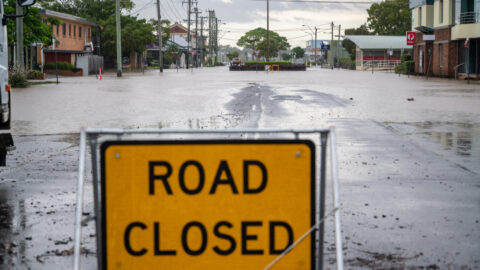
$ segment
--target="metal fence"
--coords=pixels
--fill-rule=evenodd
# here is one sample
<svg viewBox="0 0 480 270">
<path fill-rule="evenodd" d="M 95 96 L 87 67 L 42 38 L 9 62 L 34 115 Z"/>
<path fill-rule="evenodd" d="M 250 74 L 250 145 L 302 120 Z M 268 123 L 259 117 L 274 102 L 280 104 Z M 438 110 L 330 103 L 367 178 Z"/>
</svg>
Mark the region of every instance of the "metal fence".
<svg viewBox="0 0 480 270">
<path fill-rule="evenodd" d="M 80 144 L 76 210 L 74 240 L 74 248 L 73 269 L 78 270 L 80 266 L 81 239 L 83 203 L 83 192 L 85 180 L 85 174 L 87 147 L 87 141 L 90 145 L 91 151 L 93 195 L 96 227 L 97 249 L 97 257 L 99 269 L 101 269 L 103 259 L 101 255 L 102 246 L 101 213 L 101 200 L 99 158 L 99 146 L 102 140 L 115 138 L 122 141 L 125 136 L 156 136 L 163 140 L 173 140 L 187 137 L 211 139 L 211 137 L 217 138 L 231 138 L 244 139 L 249 136 L 259 140 L 261 136 L 287 137 L 293 140 L 299 140 L 301 136 L 308 136 L 316 138 L 318 151 L 315 158 L 316 170 L 318 170 L 316 190 L 320 206 L 315 225 L 292 243 L 287 249 L 263 269 L 269 269 L 279 261 L 308 236 L 312 234 L 317 236 L 317 246 L 316 250 L 318 262 L 317 269 L 321 269 L 323 262 L 324 222 L 329 215 L 334 216 L 337 269 L 343 269 L 343 258 L 340 213 L 339 191 L 335 128 L 326 129 L 292 130 L 257 130 L 253 129 L 239 130 L 160 130 L 156 129 L 146 130 L 102 129 L 90 129 L 82 128 L 80 134 Z M 325 206 L 327 142 L 330 136 L 330 160 L 333 197 L 333 208 L 325 215 Z"/>
</svg>

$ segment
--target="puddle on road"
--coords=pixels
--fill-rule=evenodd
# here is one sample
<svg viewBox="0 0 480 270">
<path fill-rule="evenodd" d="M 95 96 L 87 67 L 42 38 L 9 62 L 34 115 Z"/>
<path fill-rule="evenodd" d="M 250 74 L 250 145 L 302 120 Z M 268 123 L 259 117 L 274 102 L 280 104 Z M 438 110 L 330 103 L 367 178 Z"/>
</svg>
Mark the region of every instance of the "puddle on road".
<svg viewBox="0 0 480 270">
<path fill-rule="evenodd" d="M 390 122 L 386 124 L 392 128 L 412 138 L 423 146 L 435 152 L 447 152 L 459 158 L 459 164 L 467 165 L 469 164 L 462 164 L 465 162 L 470 164 L 474 169 L 479 170 L 480 168 L 480 124 L 444 122 L 437 122 L 425 121 L 427 122 L 403 123 L 396 123 Z"/>
<path fill-rule="evenodd" d="M 274 100 L 301 100 L 302 98 L 302 96 L 298 95 L 275 95 L 270 97 Z"/>
</svg>

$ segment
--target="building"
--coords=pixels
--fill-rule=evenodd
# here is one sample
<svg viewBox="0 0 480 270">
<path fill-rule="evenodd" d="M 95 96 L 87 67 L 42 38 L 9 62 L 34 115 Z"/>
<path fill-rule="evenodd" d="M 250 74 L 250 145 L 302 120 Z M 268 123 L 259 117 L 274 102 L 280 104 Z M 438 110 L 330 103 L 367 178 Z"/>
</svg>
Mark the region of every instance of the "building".
<svg viewBox="0 0 480 270">
<path fill-rule="evenodd" d="M 44 9 L 39 12 L 40 15 L 44 17 L 44 22 L 46 22 L 46 18 L 55 18 L 61 21 L 60 25 L 51 25 L 52 31 L 56 39 L 59 42 L 54 49 L 53 45 L 49 48 L 43 48 L 44 57 L 46 63 L 55 62 L 55 50 L 57 55 L 57 61 L 61 61 L 70 63 L 74 65 L 76 64 L 76 57 L 93 53 L 92 32 L 92 28 L 96 27 L 96 23 L 92 21 L 79 17 L 64 13 Z M 40 57 L 41 49 L 40 46 L 37 50 L 37 56 L 38 54 Z"/>
<path fill-rule="evenodd" d="M 415 41 L 413 57 L 415 62 L 415 72 L 419 74 L 447 77 L 452 77 L 457 76 L 463 78 L 470 77 L 480 79 L 480 0 L 410 0 L 409 4 L 412 11 L 412 27 L 415 32 Z"/>
<path fill-rule="evenodd" d="M 356 46 L 356 70 L 379 69 L 390 69 L 400 64 L 400 58 L 402 54 L 411 54 L 412 46 L 406 45 L 406 36 L 389 36 L 367 35 L 348 35 L 344 38 L 351 40 Z"/>
<path fill-rule="evenodd" d="M 187 32 L 188 34 L 188 29 L 182 25 L 178 23 L 175 23 L 170 26 L 170 35 L 171 39 L 175 39 L 175 37 L 179 36 L 184 38 L 184 39 L 188 41 L 188 37 Z M 196 48 L 196 36 L 194 32 L 195 31 L 189 31 L 191 32 L 190 37 L 191 39 L 190 44 L 189 42 L 191 48 Z"/>
<path fill-rule="evenodd" d="M 308 62 L 317 62 L 322 60 L 320 59 L 325 59 L 326 51 L 326 50 L 321 48 L 325 48 L 324 45 L 328 45 L 330 42 L 326 40 L 308 40 L 306 45 L 305 52 L 305 56 Z"/>
</svg>

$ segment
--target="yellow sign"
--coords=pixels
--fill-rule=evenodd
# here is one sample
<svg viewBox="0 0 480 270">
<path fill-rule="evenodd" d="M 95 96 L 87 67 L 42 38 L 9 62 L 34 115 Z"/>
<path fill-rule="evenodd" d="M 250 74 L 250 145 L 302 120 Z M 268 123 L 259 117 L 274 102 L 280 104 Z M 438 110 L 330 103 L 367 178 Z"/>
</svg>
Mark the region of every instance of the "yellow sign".
<svg viewBox="0 0 480 270">
<path fill-rule="evenodd" d="M 279 140 L 223 141 L 167 141 L 107 142 L 102 145 L 101 155 L 102 169 L 103 262 L 106 269 L 262 269 L 313 226 L 315 222 L 315 146 L 309 141 Z M 274 269 L 314 269 L 314 237 L 309 236 L 276 265 Z"/>
</svg>

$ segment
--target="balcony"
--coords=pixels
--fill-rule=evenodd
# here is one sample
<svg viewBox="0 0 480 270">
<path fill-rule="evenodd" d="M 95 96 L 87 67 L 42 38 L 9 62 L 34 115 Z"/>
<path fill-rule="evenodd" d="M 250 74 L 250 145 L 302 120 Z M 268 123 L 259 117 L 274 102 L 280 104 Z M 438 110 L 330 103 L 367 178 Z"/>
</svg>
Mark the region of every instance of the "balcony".
<svg viewBox="0 0 480 270">
<path fill-rule="evenodd" d="M 480 22 L 480 13 L 478 12 L 470 11 L 468 12 L 464 12 L 460 13 L 458 17 L 457 16 L 456 24 L 469 24 L 476 23 Z"/>
</svg>

